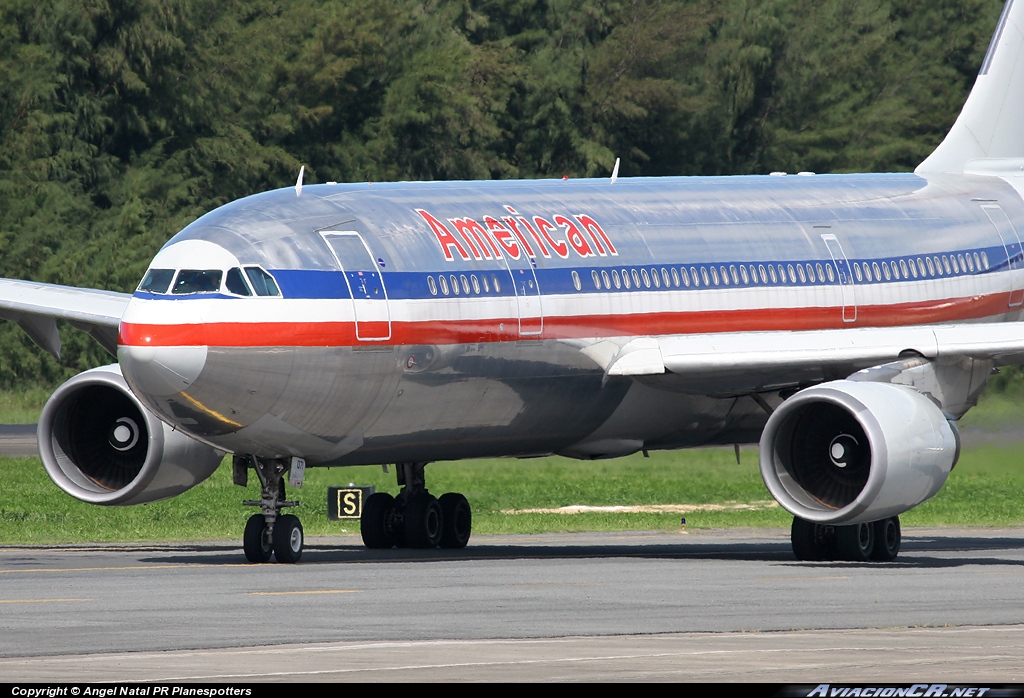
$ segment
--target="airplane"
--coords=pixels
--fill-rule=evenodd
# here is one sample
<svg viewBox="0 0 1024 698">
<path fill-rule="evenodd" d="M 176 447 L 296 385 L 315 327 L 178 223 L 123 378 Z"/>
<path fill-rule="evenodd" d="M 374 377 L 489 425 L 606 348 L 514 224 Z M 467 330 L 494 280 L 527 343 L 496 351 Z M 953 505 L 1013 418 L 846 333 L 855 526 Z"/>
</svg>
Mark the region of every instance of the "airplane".
<svg viewBox="0 0 1024 698">
<path fill-rule="evenodd" d="M 324 184 L 295 186 L 245 197 L 202 216 L 166 242 L 132 294 L 0 279 L 0 317 L 17 322 L 41 348 L 59 357 L 58 318 L 92 335 L 118 362 L 74 376 L 54 392 L 39 418 L 39 450 L 48 475 L 67 494 L 96 505 L 131 505 L 173 497 L 204 481 L 231 453 L 234 482 L 244 487 L 252 470 L 262 489 L 243 534 L 243 553 L 252 562 L 298 562 L 304 534 L 284 484 L 300 485 L 306 467 L 395 464 L 400 494 L 374 493 L 363 503 L 361 534 L 366 547 L 462 548 L 471 536 L 472 511 L 463 494 L 430 494 L 424 468 L 432 461 L 555 454 L 584 460 L 617 457 L 641 451 L 758 442 L 761 475 L 774 498 L 794 516 L 790 541 L 800 560 L 892 561 L 901 547 L 899 516 L 939 491 L 960 455 L 956 421 L 971 407 L 998 366 L 1024 362 L 1024 251 L 1024 1 L 1008 0 L 972 92 L 948 136 L 913 173 L 642 178 L 581 179 Z"/>
</svg>

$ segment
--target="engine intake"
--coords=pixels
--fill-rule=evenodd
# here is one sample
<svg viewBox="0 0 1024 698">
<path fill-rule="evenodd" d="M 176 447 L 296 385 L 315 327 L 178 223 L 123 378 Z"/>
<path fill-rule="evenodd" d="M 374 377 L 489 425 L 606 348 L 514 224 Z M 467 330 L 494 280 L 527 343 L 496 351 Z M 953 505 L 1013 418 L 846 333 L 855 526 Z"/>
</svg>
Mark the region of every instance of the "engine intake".
<svg viewBox="0 0 1024 698">
<path fill-rule="evenodd" d="M 141 404 L 128 387 L 117 364 L 85 371 L 60 386 L 47 402 L 41 415 L 38 430 L 39 452 L 48 475 L 63 490 L 81 501 L 104 505 L 126 505 L 150 502 L 175 496 L 202 482 L 214 472 L 224 453 L 174 430 L 158 419 Z"/>
<path fill-rule="evenodd" d="M 760 469 L 767 488 L 782 506 L 801 519 L 826 524 L 853 524 L 874 521 L 905 512 L 932 497 L 943 486 L 959 455 L 958 432 L 931 400 L 913 389 L 891 384 L 842 380 L 804 390 L 783 403 L 770 417 L 760 439 Z"/>
</svg>

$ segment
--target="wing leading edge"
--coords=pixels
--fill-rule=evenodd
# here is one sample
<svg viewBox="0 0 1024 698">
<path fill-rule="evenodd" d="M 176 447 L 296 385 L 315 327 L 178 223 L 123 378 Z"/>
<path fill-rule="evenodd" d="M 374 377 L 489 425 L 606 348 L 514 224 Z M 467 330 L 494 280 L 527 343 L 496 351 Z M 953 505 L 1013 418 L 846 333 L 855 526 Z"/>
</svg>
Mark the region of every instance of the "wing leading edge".
<svg viewBox="0 0 1024 698">
<path fill-rule="evenodd" d="M 34 342 L 57 359 L 60 355 L 61 341 L 55 319 L 67 320 L 74 328 L 87 332 L 109 352 L 116 356 L 119 323 L 131 298 L 130 294 L 0 278 L 0 318 L 18 323 Z"/>
</svg>

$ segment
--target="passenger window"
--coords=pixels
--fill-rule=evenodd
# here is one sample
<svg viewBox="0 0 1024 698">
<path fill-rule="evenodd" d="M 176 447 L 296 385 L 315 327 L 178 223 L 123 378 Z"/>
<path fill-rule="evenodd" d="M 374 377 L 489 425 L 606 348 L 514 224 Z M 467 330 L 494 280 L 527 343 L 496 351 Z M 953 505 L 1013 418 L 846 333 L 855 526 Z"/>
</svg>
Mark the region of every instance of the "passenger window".
<svg viewBox="0 0 1024 698">
<path fill-rule="evenodd" d="M 175 271 L 170 269 L 150 269 L 145 276 L 138 289 L 139 291 L 160 294 L 166 294 L 174 277 Z"/>
<path fill-rule="evenodd" d="M 990 264 L 987 256 L 987 252 L 983 251 L 981 254 L 981 260 L 983 268 L 987 270 Z"/>
<path fill-rule="evenodd" d="M 613 283 L 616 289 L 618 289 L 621 287 L 621 283 L 618 271 L 613 269 L 611 273 Z"/>
<path fill-rule="evenodd" d="M 599 274 L 596 270 L 592 270 L 592 279 L 596 289 L 601 289 L 601 283 Z"/>
<path fill-rule="evenodd" d="M 650 289 L 651 283 L 650 277 L 646 269 L 641 269 L 641 273 L 643 280 L 644 286 Z"/>
<path fill-rule="evenodd" d="M 459 295 L 460 291 L 459 285 L 459 281 L 455 275 L 450 275 L 450 284 L 453 295 Z"/>
<path fill-rule="evenodd" d="M 611 287 L 610 278 L 608 273 L 605 269 L 601 271 L 601 276 L 603 283 L 605 289 L 610 289 Z"/>
<path fill-rule="evenodd" d="M 438 280 L 442 294 L 446 296 L 449 295 L 449 290 L 446 279 L 443 275 L 439 275 Z"/>
<path fill-rule="evenodd" d="M 654 287 L 659 288 L 661 284 L 659 275 L 657 269 L 651 269 L 651 276 Z"/>
<path fill-rule="evenodd" d="M 492 280 L 494 288 L 495 293 L 500 293 L 501 291 L 500 283 L 497 277 L 493 275 L 492 276 Z"/>
<path fill-rule="evenodd" d="M 477 277 L 474 273 L 470 278 L 471 283 L 474 293 L 479 295 L 481 292 L 481 288 Z"/>
<path fill-rule="evenodd" d="M 806 273 L 804 270 L 803 266 L 798 264 L 796 267 L 801 284 L 802 283 L 806 283 L 807 279 Z"/>
<path fill-rule="evenodd" d="M 621 271 L 621 277 L 623 285 L 626 289 L 630 289 L 631 285 L 630 276 L 629 272 L 626 268 Z"/>
<path fill-rule="evenodd" d="M 225 287 L 230 293 L 241 296 L 251 296 L 252 293 L 245 281 L 240 268 L 232 268 L 227 273 L 225 283 Z"/>
<path fill-rule="evenodd" d="M 857 282 L 861 282 L 863 279 L 862 267 L 854 262 L 853 268 Z M 821 274 L 821 266 L 819 263 L 818 268 L 819 272 L 819 276 L 824 280 Z"/>
<path fill-rule="evenodd" d="M 680 287 L 681 281 L 677 269 L 673 267 L 671 270 L 671 273 L 673 284 L 676 288 Z"/>
<path fill-rule="evenodd" d="M 428 288 L 432 296 L 436 296 L 438 292 L 437 286 L 435 280 L 431 275 L 427 277 Z"/>
<path fill-rule="evenodd" d="M 460 275 L 462 289 L 466 295 L 469 295 L 471 291 L 470 288 L 470 283 L 467 277 L 463 274 L 464 275 Z"/>
<path fill-rule="evenodd" d="M 574 287 L 577 291 L 581 290 L 581 282 L 578 274 L 574 269 L 571 273 L 572 278 Z M 487 280 L 484 276 L 484 285 L 486 290 L 487 284 Z"/>
<path fill-rule="evenodd" d="M 277 285 L 274 279 L 269 273 L 258 267 L 246 267 L 245 271 L 249 281 L 257 296 L 280 296 L 281 294 Z"/>
<path fill-rule="evenodd" d="M 178 273 L 172 292 L 179 295 L 201 293 L 217 293 L 220 289 L 223 272 L 219 270 L 183 270 Z"/>
</svg>

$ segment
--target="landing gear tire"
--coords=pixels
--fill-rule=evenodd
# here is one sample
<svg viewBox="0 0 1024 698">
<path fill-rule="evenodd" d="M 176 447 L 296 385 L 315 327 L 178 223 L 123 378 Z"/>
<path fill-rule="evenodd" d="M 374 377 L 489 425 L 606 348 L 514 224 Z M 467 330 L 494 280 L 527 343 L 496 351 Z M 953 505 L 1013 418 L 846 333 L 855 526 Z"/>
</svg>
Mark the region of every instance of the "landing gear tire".
<svg viewBox="0 0 1024 698">
<path fill-rule="evenodd" d="M 273 553 L 273 548 L 265 535 L 266 525 L 265 517 L 261 514 L 254 514 L 246 522 L 243 537 L 243 548 L 247 560 L 253 563 L 265 563 L 269 561 Z"/>
<path fill-rule="evenodd" d="M 302 526 L 297 516 L 292 515 L 283 515 L 277 521 L 273 530 L 273 548 L 276 559 L 280 563 L 292 564 L 298 562 L 302 555 L 304 539 Z"/>
<path fill-rule="evenodd" d="M 872 560 L 876 544 L 875 527 L 873 522 L 836 527 L 836 543 L 840 559 L 855 562 L 864 562 Z"/>
<path fill-rule="evenodd" d="M 404 535 L 405 545 L 411 548 L 429 549 L 437 547 L 441 540 L 443 515 L 438 500 L 430 494 L 423 492 L 413 497 L 406 503 L 404 515 Z"/>
<path fill-rule="evenodd" d="M 874 530 L 874 549 L 871 555 L 871 559 L 881 562 L 890 562 L 896 559 L 901 546 L 901 528 L 898 515 L 872 523 Z"/>
<path fill-rule="evenodd" d="M 379 492 L 369 496 L 364 504 L 360 524 L 362 540 L 367 548 L 374 549 L 390 549 L 396 545 L 398 536 L 394 526 L 394 512 L 395 500 L 389 493 Z"/>
<path fill-rule="evenodd" d="M 459 549 L 466 547 L 471 534 L 472 520 L 471 509 L 467 500 L 463 495 L 456 493 L 446 493 L 440 497 L 439 502 L 442 515 L 442 531 L 440 541 L 440 548 Z"/>
<path fill-rule="evenodd" d="M 794 517 L 791 529 L 791 542 L 793 551 L 797 559 L 803 561 L 825 561 L 834 559 L 836 552 L 836 527 L 829 525 L 821 524 Z"/>
</svg>

